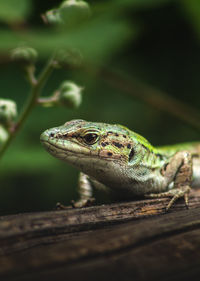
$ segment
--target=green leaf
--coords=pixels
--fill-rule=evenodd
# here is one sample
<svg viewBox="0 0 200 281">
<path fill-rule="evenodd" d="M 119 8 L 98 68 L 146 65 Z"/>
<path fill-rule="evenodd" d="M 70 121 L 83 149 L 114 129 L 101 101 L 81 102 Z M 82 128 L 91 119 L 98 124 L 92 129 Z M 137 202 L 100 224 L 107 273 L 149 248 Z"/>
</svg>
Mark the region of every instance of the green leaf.
<svg viewBox="0 0 200 281">
<path fill-rule="evenodd" d="M 94 19 L 74 30 L 66 32 L 49 32 L 45 34 L 42 32 L 35 34 L 29 32 L 28 36 L 23 39 L 27 41 L 29 45 L 34 47 L 39 50 L 41 55 L 45 56 L 51 54 L 52 50 L 59 49 L 76 49 L 80 50 L 84 57 L 89 60 L 100 60 L 106 57 L 116 50 L 119 46 L 123 44 L 130 34 L 134 35 L 135 31 L 134 30 L 130 31 L 129 27 L 125 21 L 115 20 L 111 18 L 105 17 L 100 17 Z"/>
<path fill-rule="evenodd" d="M 172 0 L 113 0 L 113 6 L 115 6 L 117 8 L 122 7 L 131 6 L 135 8 L 147 8 L 154 7 L 160 5 L 166 4 L 168 2 L 172 2 Z"/>
<path fill-rule="evenodd" d="M 4 1 L 0 1 L 0 20 L 5 22 L 7 23 L 11 23 L 19 21 L 23 21 L 28 15 L 30 11 L 31 7 L 31 0 L 2 0 Z"/>
<path fill-rule="evenodd" d="M 181 2 L 180 0 L 180 4 L 183 9 L 185 16 L 190 22 L 192 25 L 197 34 L 200 36 L 200 1 L 198 0 L 189 0 L 191 1 L 186 0 L 182 0 Z"/>
<path fill-rule="evenodd" d="M 94 19 L 76 29 L 69 31 L 50 30 L 48 31 L 41 30 L 35 31 L 31 30 L 27 33 L 17 34 L 10 31 L 0 30 L 0 35 L 1 39 L 0 50 L 5 52 L 23 43 L 34 48 L 40 52 L 40 56 L 47 57 L 55 50 L 64 49 L 80 50 L 85 58 L 89 60 L 101 60 L 106 58 L 119 48 L 131 36 L 133 39 L 136 34 L 136 29 L 129 27 L 125 20 L 121 20 L 106 16 L 102 16 Z"/>
</svg>

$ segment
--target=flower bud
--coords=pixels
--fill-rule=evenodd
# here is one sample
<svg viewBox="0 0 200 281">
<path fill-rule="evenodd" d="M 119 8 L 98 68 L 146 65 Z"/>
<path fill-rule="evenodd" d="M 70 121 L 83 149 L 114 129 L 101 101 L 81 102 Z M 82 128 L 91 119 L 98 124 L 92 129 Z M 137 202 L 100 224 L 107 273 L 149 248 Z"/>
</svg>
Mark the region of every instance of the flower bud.
<svg viewBox="0 0 200 281">
<path fill-rule="evenodd" d="M 59 50 L 56 56 L 56 60 L 59 66 L 62 67 L 66 67 L 70 66 L 75 67 L 79 67 L 81 64 L 83 60 L 83 58 L 81 54 L 78 50 L 72 49 L 74 50 L 66 50 L 63 49 Z"/>
<path fill-rule="evenodd" d="M 70 81 L 64 81 L 61 85 L 59 90 L 59 94 L 58 99 L 60 105 L 66 106 L 72 108 L 77 108 L 81 104 L 82 98 L 82 88 L 78 86 L 74 83 Z"/>
<path fill-rule="evenodd" d="M 0 147 L 5 143 L 8 138 L 9 135 L 7 131 L 4 127 L 0 125 Z"/>
<path fill-rule="evenodd" d="M 4 125 L 5 127 L 9 127 L 12 122 L 13 122 L 17 115 L 17 110 L 16 103 L 13 101 L 12 100 L 0 99 L 0 124 Z"/>
<path fill-rule="evenodd" d="M 34 64 L 38 56 L 37 51 L 31 47 L 23 46 L 21 47 L 16 48 L 11 51 L 11 58 L 15 61 L 26 65 L 29 64 Z"/>
<path fill-rule="evenodd" d="M 45 23 L 52 24 L 60 24 L 62 21 L 60 17 L 59 11 L 57 9 L 53 9 L 48 11 L 42 16 L 42 17 L 45 22 Z"/>
<path fill-rule="evenodd" d="M 66 0 L 60 5 L 59 10 L 60 16 L 66 26 L 72 26 L 82 22 L 87 19 L 90 15 L 90 8 L 87 2 L 80 0 L 81 1 L 75 0 Z"/>
</svg>

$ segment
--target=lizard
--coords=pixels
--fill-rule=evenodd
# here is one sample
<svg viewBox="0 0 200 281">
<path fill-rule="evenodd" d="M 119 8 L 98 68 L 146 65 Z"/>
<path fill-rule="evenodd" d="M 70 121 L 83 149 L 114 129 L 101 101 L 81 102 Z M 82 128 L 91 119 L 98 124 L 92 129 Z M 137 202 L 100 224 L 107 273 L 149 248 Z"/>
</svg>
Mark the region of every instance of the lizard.
<svg viewBox="0 0 200 281">
<path fill-rule="evenodd" d="M 93 188 L 98 188 L 107 191 L 111 191 L 117 194 L 122 198 L 133 198 L 137 196 L 143 196 L 146 198 L 156 198 L 169 197 L 170 199 L 166 208 L 167 212 L 178 198 L 184 198 L 186 207 L 188 207 L 188 200 L 191 184 L 196 185 L 200 183 L 200 143 L 196 142 L 159 147 L 154 147 L 142 136 L 121 125 L 116 125 L 104 123 L 90 122 L 78 119 L 66 122 L 64 125 L 46 130 L 42 133 L 40 138 L 41 142 L 47 151 L 55 157 L 65 161 L 80 170 L 79 183 L 79 191 L 80 199 L 72 204 L 75 207 L 82 207 L 90 205 L 93 201 Z"/>
</svg>

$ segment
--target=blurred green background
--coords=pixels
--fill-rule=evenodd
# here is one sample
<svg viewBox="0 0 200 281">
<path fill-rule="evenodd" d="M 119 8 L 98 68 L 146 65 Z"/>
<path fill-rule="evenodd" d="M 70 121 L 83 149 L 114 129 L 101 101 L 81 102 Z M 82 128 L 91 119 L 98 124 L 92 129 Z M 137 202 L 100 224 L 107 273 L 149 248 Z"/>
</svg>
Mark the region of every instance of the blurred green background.
<svg viewBox="0 0 200 281">
<path fill-rule="evenodd" d="M 156 102 L 152 99 L 154 91 L 160 90 L 169 97 L 180 101 L 190 107 L 191 113 L 185 112 L 185 116 L 189 118 L 197 112 L 196 120 L 198 125 L 198 114 L 200 103 L 199 91 L 200 87 L 200 4 L 198 0 L 182 0 L 178 1 L 160 0 L 138 0 L 88 1 L 93 13 L 89 22 L 68 30 L 60 32 L 53 27 L 45 25 L 41 18 L 41 14 L 59 4 L 62 1 L 50 0 L 46 1 L 16 0 L 0 1 L 0 97 L 16 100 L 20 112 L 29 93 L 29 86 L 18 66 L 10 61 L 9 54 L 10 50 L 24 43 L 34 47 L 38 50 L 39 58 L 37 65 L 37 73 L 41 69 L 54 48 L 70 47 L 81 51 L 84 57 L 84 67 L 75 68 L 69 67 L 54 71 L 45 88 L 43 94 L 48 95 L 52 93 L 64 79 L 71 80 L 84 87 L 83 101 L 80 107 L 75 110 L 60 107 L 54 108 L 46 108 L 36 107 L 30 115 L 22 129 L 1 160 L 0 167 L 0 214 L 47 210 L 52 210 L 57 202 L 68 204 L 73 199 L 77 198 L 76 188 L 77 184 L 78 171 L 68 165 L 52 157 L 44 150 L 39 141 L 39 136 L 45 129 L 60 125 L 72 119 L 81 119 L 111 123 L 120 123 L 141 134 L 155 145 L 161 145 L 187 141 L 200 140 L 199 131 L 190 124 L 175 116 L 179 109 L 179 105 L 174 105 L 173 114 L 167 111 L 173 110 L 171 105 L 163 110 L 161 102 L 154 106 Z M 126 79 L 130 80 L 132 85 L 139 81 L 141 86 L 146 85 L 144 91 L 140 93 L 126 83 Z M 118 75 L 123 78 L 123 83 L 119 83 Z M 109 71 L 117 75 L 112 76 L 108 75 Z M 150 99 L 144 102 L 144 95 Z M 127 94 L 127 87 L 132 94 Z"/>
</svg>

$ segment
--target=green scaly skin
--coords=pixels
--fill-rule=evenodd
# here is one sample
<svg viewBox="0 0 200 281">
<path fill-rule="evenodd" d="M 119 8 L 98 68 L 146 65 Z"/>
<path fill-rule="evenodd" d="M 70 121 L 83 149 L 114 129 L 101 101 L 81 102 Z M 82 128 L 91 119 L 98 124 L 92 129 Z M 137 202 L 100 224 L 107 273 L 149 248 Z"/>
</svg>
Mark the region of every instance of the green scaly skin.
<svg viewBox="0 0 200 281">
<path fill-rule="evenodd" d="M 172 146 L 155 148 L 143 137 L 121 125 L 113 125 L 102 123 L 89 122 L 82 120 L 73 120 L 59 127 L 53 128 L 45 131 L 41 136 L 41 141 L 48 152 L 57 158 L 65 161 L 79 169 L 81 172 L 79 183 L 80 200 L 73 205 L 76 207 L 82 207 L 88 205 L 92 200 L 92 186 L 98 188 L 110 190 L 122 197 L 134 198 L 136 196 L 143 196 L 152 198 L 163 197 L 173 197 L 167 206 L 167 210 L 171 207 L 175 200 L 183 196 L 188 206 L 188 195 L 192 181 L 197 185 L 200 181 L 200 143 L 189 143 Z"/>
</svg>

